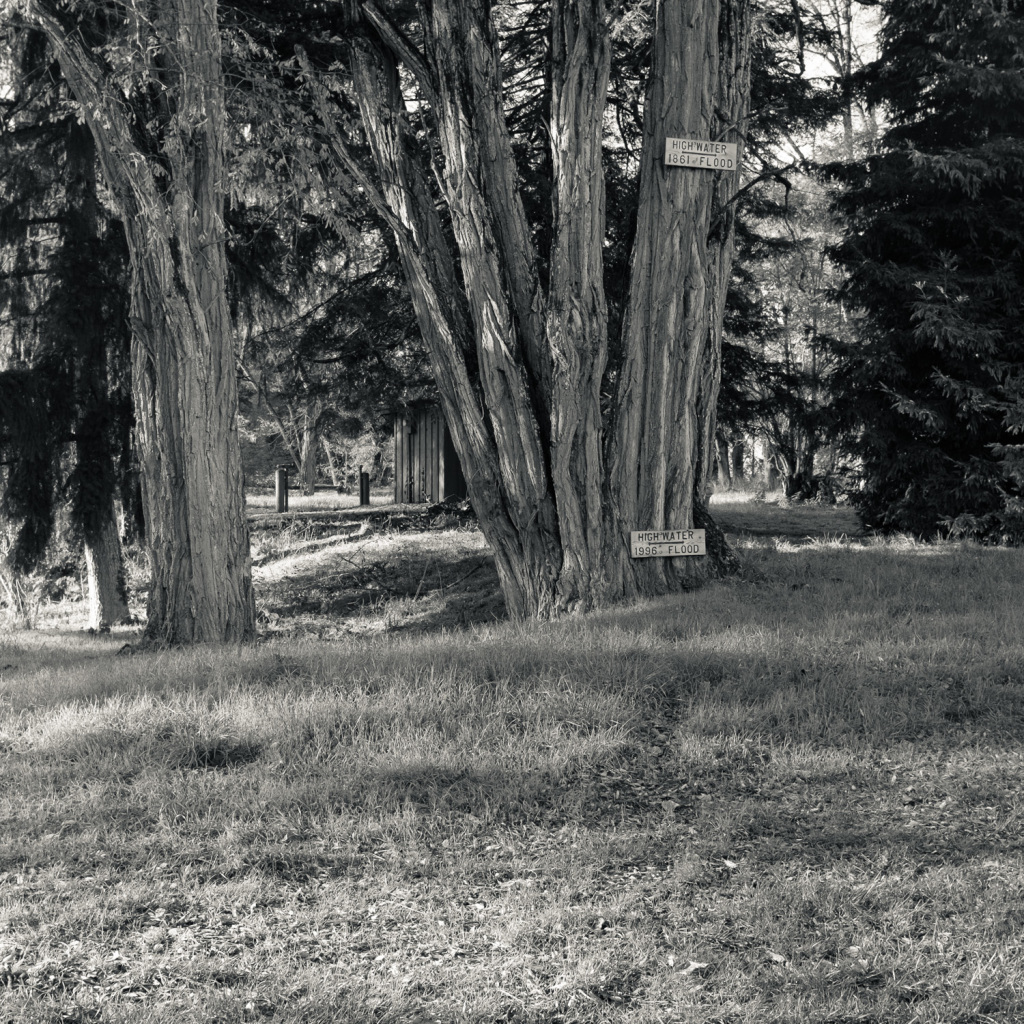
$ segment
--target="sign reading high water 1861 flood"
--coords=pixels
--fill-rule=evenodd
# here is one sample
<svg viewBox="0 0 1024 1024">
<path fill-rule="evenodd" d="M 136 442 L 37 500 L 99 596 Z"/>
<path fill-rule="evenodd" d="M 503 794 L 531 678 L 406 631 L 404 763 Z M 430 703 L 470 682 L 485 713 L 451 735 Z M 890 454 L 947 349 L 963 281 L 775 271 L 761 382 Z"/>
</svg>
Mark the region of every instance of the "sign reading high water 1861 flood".
<svg viewBox="0 0 1024 1024">
<path fill-rule="evenodd" d="M 665 165 L 716 170 L 734 170 L 737 163 L 737 144 L 713 141 L 674 138 L 666 137 Z"/>
<path fill-rule="evenodd" d="M 705 529 L 687 529 L 667 531 L 630 531 L 631 553 L 633 558 L 656 557 L 674 557 L 706 554 Z"/>
</svg>

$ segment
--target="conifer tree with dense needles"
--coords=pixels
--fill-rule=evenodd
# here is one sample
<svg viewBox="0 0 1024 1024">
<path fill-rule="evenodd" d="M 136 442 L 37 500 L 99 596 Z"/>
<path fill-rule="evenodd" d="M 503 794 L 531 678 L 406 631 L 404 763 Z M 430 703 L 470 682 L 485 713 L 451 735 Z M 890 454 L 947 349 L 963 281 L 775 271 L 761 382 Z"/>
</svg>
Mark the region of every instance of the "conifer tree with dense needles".
<svg viewBox="0 0 1024 1024">
<path fill-rule="evenodd" d="M 821 241 L 829 219 L 821 216 L 825 190 L 814 178 L 814 140 L 828 134 L 838 121 L 846 121 L 841 73 L 811 79 L 806 73 L 807 53 L 841 51 L 844 43 L 821 15 L 818 4 L 762 3 L 753 38 L 751 68 L 751 113 L 746 136 L 746 172 L 737 205 L 735 257 L 726 305 L 718 415 L 719 480 L 727 485 L 734 471 L 743 474 L 747 440 L 753 435 L 764 441 L 766 462 L 778 473 L 787 495 L 816 496 L 820 490 L 814 455 L 827 443 L 827 345 L 836 306 L 828 301 L 822 283 L 830 269 L 820 257 Z"/>
<path fill-rule="evenodd" d="M 0 496 L 4 513 L 16 527 L 9 567 L 18 573 L 33 568 L 42 557 L 52 535 L 56 504 L 69 503 L 72 523 L 84 544 L 88 581 L 89 627 L 97 630 L 128 618 L 128 611 L 115 500 L 127 477 L 131 410 L 129 394 L 126 257 L 123 233 L 100 200 L 94 145 L 88 131 L 80 124 L 57 64 L 42 34 L 23 28 L 6 36 L 12 87 L 8 95 L 0 144 L 0 249 L 3 253 L 0 298 L 5 314 L 3 332 L 6 352 L 0 436 L 4 467 Z"/>
<path fill-rule="evenodd" d="M 858 340 L 846 349 L 843 376 L 851 427 L 859 430 L 858 454 L 863 461 L 864 489 L 860 504 L 868 524 L 929 535 L 945 530 L 995 540 L 1024 540 L 1024 455 L 1024 31 L 1024 5 L 1015 0 L 903 0 L 886 4 L 880 57 L 865 75 L 867 96 L 885 111 L 889 122 L 878 151 L 844 175 L 846 186 L 839 205 L 849 224 L 838 254 L 850 274 L 843 296 L 864 314 Z"/>
</svg>

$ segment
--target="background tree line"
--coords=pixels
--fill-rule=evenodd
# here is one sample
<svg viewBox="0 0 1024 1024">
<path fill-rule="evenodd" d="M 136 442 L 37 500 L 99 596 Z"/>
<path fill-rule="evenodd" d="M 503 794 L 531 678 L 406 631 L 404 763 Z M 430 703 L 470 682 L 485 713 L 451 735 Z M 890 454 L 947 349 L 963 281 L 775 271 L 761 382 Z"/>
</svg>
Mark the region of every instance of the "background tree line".
<svg viewBox="0 0 1024 1024">
<path fill-rule="evenodd" d="M 273 426 L 311 486 L 325 434 L 383 420 L 402 399 L 435 393 L 445 409 L 512 611 L 539 615 L 680 587 L 729 568 L 723 545 L 698 562 L 631 561 L 624 539 L 630 528 L 705 525 L 715 533 L 705 505 L 716 460 L 719 486 L 747 467 L 753 440 L 789 495 L 815 496 L 848 486 L 871 526 L 1012 540 L 1020 536 L 1021 13 L 1016 3 L 958 0 L 865 9 L 844 0 L 807 5 L 668 0 L 658 3 L 343 3 L 286 9 L 272 0 L 123 2 L 21 0 L 4 15 L 0 436 L 7 565 L 21 573 L 41 559 L 63 507 L 87 554 L 96 627 L 125 614 L 119 542 L 143 531 L 153 573 L 148 633 L 169 640 L 247 637 L 254 627 L 234 406 Z M 666 134 L 737 139 L 744 155 L 741 175 L 668 171 L 657 154 Z"/>
</svg>

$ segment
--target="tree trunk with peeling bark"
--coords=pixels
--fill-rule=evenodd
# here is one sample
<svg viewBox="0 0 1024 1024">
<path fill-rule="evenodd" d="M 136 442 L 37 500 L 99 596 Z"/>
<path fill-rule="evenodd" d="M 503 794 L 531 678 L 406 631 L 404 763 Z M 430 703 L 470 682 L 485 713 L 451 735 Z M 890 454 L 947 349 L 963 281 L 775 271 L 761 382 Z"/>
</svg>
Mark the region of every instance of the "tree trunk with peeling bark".
<svg viewBox="0 0 1024 1024">
<path fill-rule="evenodd" d="M 129 0 L 125 9 L 128 34 L 112 43 L 119 65 L 108 65 L 104 49 L 86 46 L 72 13 L 52 0 L 19 0 L 24 13 L 48 36 L 94 137 L 104 177 L 125 224 L 131 261 L 132 373 L 148 550 L 152 572 L 147 631 L 149 639 L 173 643 L 247 639 L 255 632 L 255 611 L 236 418 L 237 401 L 232 330 L 227 302 L 223 220 L 224 140 L 223 91 L 215 0 Z M 145 119 L 130 110 L 121 81 L 125 73 L 134 74 L 139 91 L 130 101 L 146 105 Z"/>
<path fill-rule="evenodd" d="M 602 145 L 610 50 L 609 27 L 603 0 L 552 0 L 549 43 L 551 95 L 552 245 L 543 275 L 521 196 L 504 109 L 499 42 L 488 3 L 436 0 L 423 5 L 416 33 L 404 33 L 373 3 L 349 0 L 353 34 L 352 83 L 377 175 L 371 181 L 350 156 L 323 91 L 313 83 L 326 133 L 345 172 L 356 176 L 394 232 L 445 413 L 484 534 L 492 546 L 507 605 L 513 615 L 547 616 L 633 596 L 674 591 L 728 570 L 733 560 L 704 507 L 713 452 L 724 299 L 731 261 L 732 205 L 738 175 L 663 166 L 665 135 L 733 141 L 741 139 L 748 94 L 749 32 L 747 0 L 657 0 L 640 185 L 640 208 L 621 365 L 610 379 L 603 257 L 605 223 Z M 710 530 L 707 557 L 632 560 L 629 531 L 694 527 Z M 434 133 L 429 167 L 411 139 L 399 65 L 412 76 Z M 610 419 L 602 413 L 602 386 L 611 383 L 616 392 Z M 445 225 L 437 212 L 430 176 L 450 219 Z"/>
<path fill-rule="evenodd" d="M 613 532 L 627 536 L 630 529 L 685 529 L 707 525 L 706 501 L 714 456 L 715 413 L 720 379 L 722 327 L 732 257 L 734 206 L 730 201 L 740 175 L 664 166 L 665 137 L 687 137 L 719 141 L 740 139 L 749 97 L 749 11 L 745 0 L 662 0 L 657 6 L 651 79 L 646 97 L 637 235 L 632 259 L 630 296 L 623 329 L 625 355 L 617 383 L 608 465 L 611 480 Z M 647 559 L 630 564 L 627 552 L 619 545 L 610 551 L 609 573 L 617 590 L 647 594 L 679 589 L 718 574 L 728 567 L 714 558 Z"/>
</svg>

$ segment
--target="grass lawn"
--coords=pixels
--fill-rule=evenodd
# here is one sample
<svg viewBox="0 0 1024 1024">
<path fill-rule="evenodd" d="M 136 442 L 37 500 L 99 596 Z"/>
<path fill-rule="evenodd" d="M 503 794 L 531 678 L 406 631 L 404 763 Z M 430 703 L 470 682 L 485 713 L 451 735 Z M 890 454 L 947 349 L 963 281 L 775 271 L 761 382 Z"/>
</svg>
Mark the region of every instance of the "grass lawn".
<svg viewBox="0 0 1024 1024">
<path fill-rule="evenodd" d="M 376 1024 L 583 1022 L 741 1024 L 1018 1024 L 1024 1020 L 1024 551 L 862 539 L 844 510 L 720 502 L 718 514 L 748 566 L 742 577 L 686 594 L 545 625 L 506 623 L 485 544 L 473 527 L 453 514 L 417 520 L 380 509 L 361 520 L 296 522 L 253 535 L 262 640 L 252 646 L 132 653 L 133 631 L 88 637 L 73 603 L 42 609 L 38 630 L 0 633 L 0 1022 L 346 1022 Z"/>
</svg>

